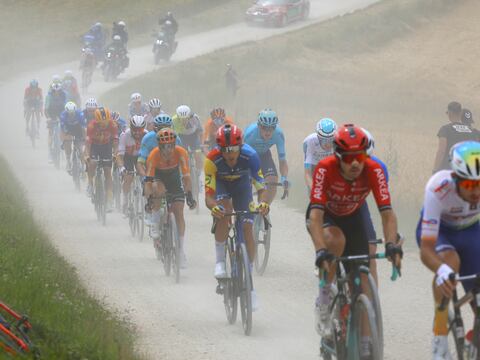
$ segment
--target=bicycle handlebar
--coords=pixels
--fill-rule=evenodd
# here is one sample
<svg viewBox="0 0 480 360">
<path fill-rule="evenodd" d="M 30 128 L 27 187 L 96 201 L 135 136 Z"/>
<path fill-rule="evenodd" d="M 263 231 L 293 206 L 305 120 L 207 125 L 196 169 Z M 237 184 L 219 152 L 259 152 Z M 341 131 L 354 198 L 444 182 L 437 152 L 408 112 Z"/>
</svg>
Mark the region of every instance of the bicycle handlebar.
<svg viewBox="0 0 480 360">
<path fill-rule="evenodd" d="M 229 213 L 224 214 L 224 216 L 230 216 L 228 217 L 235 216 L 242 216 L 252 214 L 259 214 L 261 213 L 257 210 L 253 211 L 236 211 Z M 263 216 L 265 227 L 264 227 L 266 231 L 271 227 L 271 224 L 266 216 Z M 218 224 L 218 219 L 214 219 L 211 230 L 211 233 L 214 234 L 216 230 L 217 222 Z"/>
<path fill-rule="evenodd" d="M 480 278 L 480 273 L 462 276 L 459 275 L 454 273 L 449 274 L 449 281 L 453 282 L 458 281 L 460 282 L 472 280 L 479 280 Z M 438 310 L 441 311 L 445 310 L 446 306 L 448 305 L 449 299 L 443 295 L 440 305 L 438 306 Z"/>
</svg>

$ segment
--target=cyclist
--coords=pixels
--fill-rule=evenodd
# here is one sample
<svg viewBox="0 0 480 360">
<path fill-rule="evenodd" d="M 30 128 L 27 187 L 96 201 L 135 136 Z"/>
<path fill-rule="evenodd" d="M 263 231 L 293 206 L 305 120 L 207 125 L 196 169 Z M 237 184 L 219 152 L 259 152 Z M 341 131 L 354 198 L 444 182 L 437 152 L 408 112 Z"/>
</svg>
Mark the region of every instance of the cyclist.
<svg viewBox="0 0 480 360">
<path fill-rule="evenodd" d="M 278 155 L 281 178 L 280 182 L 283 183 L 284 191 L 288 191 L 289 183 L 287 179 L 288 173 L 288 166 L 286 158 L 285 143 L 285 138 L 283 132 L 278 125 L 278 118 L 276 113 L 270 109 L 265 109 L 259 113 L 257 122 L 250 125 L 245 131 L 244 142 L 254 148 L 259 155 L 263 175 L 267 184 L 267 202 L 271 204 L 276 194 L 276 186 L 269 186 L 268 183 L 278 183 L 278 174 L 270 149 L 274 145 L 276 145 Z"/>
<path fill-rule="evenodd" d="M 123 174 L 123 188 L 122 188 L 124 197 L 123 206 L 123 213 L 126 214 L 128 203 L 128 197 L 133 179 L 133 173 L 137 165 L 137 159 L 139 154 L 140 146 L 142 140 L 147 131 L 145 130 L 146 124 L 144 117 L 135 115 L 130 120 L 130 127 L 120 135 L 117 163 L 121 174 Z"/>
<path fill-rule="evenodd" d="M 47 127 L 49 131 L 48 135 L 49 155 L 49 159 L 52 160 L 52 152 L 51 154 L 52 146 L 52 142 L 53 128 L 59 124 L 59 119 L 60 115 L 64 110 L 65 105 L 67 101 L 66 93 L 62 89 L 60 82 L 53 82 L 50 87 L 50 89 L 45 99 L 45 115 L 47 119 Z"/>
<path fill-rule="evenodd" d="M 107 196 L 107 211 L 111 212 L 113 196 L 112 187 L 112 154 L 116 158 L 118 147 L 118 139 L 117 126 L 111 116 L 110 110 L 106 108 L 100 107 L 95 112 L 95 119 L 87 126 L 87 138 L 85 150 L 85 155 L 87 164 L 88 176 L 88 185 L 87 192 L 91 197 L 93 186 L 93 181 L 98 161 L 102 160 L 103 164 L 105 179 L 105 185 Z"/>
<path fill-rule="evenodd" d="M 142 102 L 142 96 L 140 93 L 136 92 L 137 93 L 132 93 L 130 99 L 131 100 L 128 106 L 128 111 L 130 116 L 138 115 L 143 116 L 145 116 L 149 111 L 148 105 Z"/>
<path fill-rule="evenodd" d="M 96 99 L 92 97 L 87 100 L 85 104 L 85 107 L 83 111 L 83 115 L 88 125 L 91 121 L 95 119 L 95 112 L 98 107 L 98 104 Z"/>
<path fill-rule="evenodd" d="M 422 263 L 435 274 L 434 285 L 434 294 L 435 310 L 433 330 L 432 354 L 434 360 L 451 359 L 448 347 L 448 307 L 440 311 L 439 306 L 443 297 L 450 298 L 455 284 L 449 280 L 449 274 L 458 273 L 465 275 L 480 273 L 480 241 L 480 143 L 475 141 L 466 141 L 455 144 L 450 151 L 450 158 L 451 170 L 442 170 L 434 174 L 426 184 L 424 202 L 421 217 L 416 230 L 417 241 L 420 246 Z M 462 281 L 465 291 L 470 291 L 475 283 Z"/>
<path fill-rule="evenodd" d="M 157 133 L 158 147 L 152 150 L 147 160 L 147 174 L 150 181 L 154 181 L 153 191 L 152 220 L 154 224 L 151 233 L 155 240 L 160 237 L 158 225 L 160 221 L 160 203 L 159 198 L 163 195 L 167 195 L 167 200 L 174 214 L 178 231 L 181 256 L 181 267 L 186 268 L 185 243 L 185 223 L 184 214 L 185 192 L 187 204 L 191 210 L 197 206 L 191 191 L 191 182 L 188 163 L 188 155 L 185 149 L 179 146 L 175 145 L 176 139 L 176 133 L 170 128 L 164 128 Z"/>
<path fill-rule="evenodd" d="M 149 155 L 154 148 L 158 146 L 158 141 L 156 136 L 158 131 L 164 128 L 172 128 L 173 124 L 172 119 L 168 114 L 162 113 L 154 118 L 153 125 L 154 129 L 150 131 L 144 136 L 142 140 L 138 159 L 137 164 L 137 169 L 141 176 L 146 176 L 146 167 L 145 163 Z M 145 181 L 144 186 L 144 195 L 147 200 L 152 193 L 153 192 L 151 179 L 147 178 L 145 179 L 151 181 Z M 146 215 L 145 220 L 147 224 L 151 224 L 151 209 L 148 207 L 146 207 Z M 177 135 L 176 140 L 176 145 L 182 146 L 179 138 Z"/>
<path fill-rule="evenodd" d="M 213 109 L 210 114 L 210 117 L 205 124 L 204 128 L 203 139 L 203 147 L 205 154 L 206 154 L 214 148 L 216 144 L 216 133 L 218 129 L 222 126 L 226 124 L 233 124 L 233 120 L 229 117 L 227 117 L 223 108 L 219 107 Z"/>
<path fill-rule="evenodd" d="M 402 248 L 396 244 L 397 236 L 397 218 L 392 208 L 389 190 L 384 171 L 378 163 L 370 159 L 367 154 L 368 139 L 363 129 L 352 124 L 348 124 L 338 128 L 334 141 L 334 155 L 326 157 L 317 164 L 313 174 L 313 183 L 310 200 L 306 215 L 307 228 L 311 236 L 316 252 L 315 266 L 327 272 L 327 285 L 321 288 L 316 303 L 317 332 L 326 334 L 328 319 L 328 307 L 331 300 L 330 295 L 330 288 L 335 272 L 330 263 L 334 256 L 364 255 L 369 253 L 369 231 L 373 227 L 365 200 L 368 194 L 372 191 L 381 215 L 386 245 L 386 254 L 390 261 L 395 261 L 395 265 L 401 267 Z M 363 356 L 368 356 L 370 341 L 366 336 L 362 341 Z M 345 270 L 349 271 L 348 263 Z"/>
<path fill-rule="evenodd" d="M 115 112 L 115 111 L 110 113 L 113 120 L 117 126 L 117 128 L 119 139 L 120 137 L 120 135 L 127 130 L 127 121 L 120 116 L 119 112 Z"/>
<path fill-rule="evenodd" d="M 154 118 L 160 114 L 162 112 L 161 107 L 161 103 L 159 99 L 158 98 L 154 98 L 149 101 L 148 105 L 149 111 L 145 114 L 146 126 L 146 127 L 148 131 L 153 130 L 154 126 L 153 127 L 153 122 Z"/>
<path fill-rule="evenodd" d="M 173 124 L 173 128 L 180 139 L 182 144 L 189 152 L 193 151 L 197 170 L 200 177 L 200 171 L 203 167 L 203 155 L 201 151 L 201 143 L 203 135 L 203 129 L 198 115 L 192 112 L 189 106 L 185 105 L 180 105 L 176 110 L 176 114 L 172 117 Z"/>
<path fill-rule="evenodd" d="M 30 117 L 34 122 L 34 112 L 38 112 L 39 115 L 42 114 L 42 110 L 43 98 L 42 90 L 39 86 L 37 79 L 32 79 L 27 87 L 24 92 L 24 114 L 26 121 L 26 132 L 28 135 L 29 129 L 29 125 Z M 37 131 L 37 135 L 38 133 L 40 116 L 38 116 Z"/>
<path fill-rule="evenodd" d="M 226 277 L 225 244 L 229 229 L 229 218 L 223 215 L 234 211 L 248 211 L 254 209 L 252 189 L 252 181 L 258 193 L 259 204 L 256 209 L 263 215 L 268 214 L 269 210 L 262 171 L 260 167 L 260 160 L 258 155 L 252 147 L 242 141 L 242 130 L 235 125 L 226 124 L 217 130 L 216 140 L 217 146 L 207 154 L 204 168 L 205 176 L 205 194 L 206 205 L 211 211 L 212 216 L 218 220 L 215 236 L 216 262 L 214 276 L 218 279 Z M 243 218 L 243 231 L 249 257 L 251 271 L 255 255 L 255 245 L 253 235 L 253 214 Z M 256 293 L 253 289 L 252 294 L 252 309 L 258 308 Z"/>
<path fill-rule="evenodd" d="M 60 120 L 61 134 L 60 138 L 62 142 L 67 162 L 67 172 L 71 174 L 72 162 L 71 164 L 72 142 L 74 139 L 74 146 L 83 154 L 83 144 L 85 137 L 86 122 L 84 117 L 82 111 L 78 110 L 76 104 L 73 102 L 66 102 L 65 109 L 60 116 Z"/>
<path fill-rule="evenodd" d="M 307 188 L 310 193 L 312 184 L 312 174 L 315 167 L 320 160 L 328 156 L 333 154 L 333 144 L 334 136 L 337 130 L 337 124 L 331 118 L 323 118 L 317 122 L 315 132 L 307 136 L 303 141 L 304 163 L 304 177 Z"/>
<path fill-rule="evenodd" d="M 77 81 L 73 74 L 71 70 L 66 70 L 64 74 L 64 78 L 62 80 L 62 87 L 66 93 L 67 95 L 67 101 L 71 101 L 75 103 L 76 105 L 80 105 L 81 103 L 80 95 Z"/>
<path fill-rule="evenodd" d="M 97 62 L 93 49 L 89 47 L 86 47 L 82 49 L 82 55 L 81 57 L 79 69 L 86 72 L 93 74 L 94 71 L 97 65 Z"/>
</svg>

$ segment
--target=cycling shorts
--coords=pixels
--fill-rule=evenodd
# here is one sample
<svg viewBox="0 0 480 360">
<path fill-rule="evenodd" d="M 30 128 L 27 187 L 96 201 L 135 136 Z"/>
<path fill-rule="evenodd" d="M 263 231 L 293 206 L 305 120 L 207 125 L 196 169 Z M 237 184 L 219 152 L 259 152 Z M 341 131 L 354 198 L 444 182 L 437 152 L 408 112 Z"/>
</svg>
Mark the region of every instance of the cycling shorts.
<svg viewBox="0 0 480 360">
<path fill-rule="evenodd" d="M 467 228 L 457 229 L 449 228 L 441 223 L 439 229 L 438 237 L 436 242 L 435 249 L 437 253 L 445 251 L 456 251 L 460 259 L 460 275 L 462 276 L 480 273 L 480 261 L 478 261 L 480 254 L 480 223 L 477 222 Z M 422 213 L 416 229 L 416 235 L 417 243 L 420 247 L 421 241 L 421 222 L 423 217 Z M 475 286 L 474 281 L 461 282 L 466 292 L 470 290 Z"/>
<path fill-rule="evenodd" d="M 63 130 L 65 135 L 69 135 L 74 137 L 76 141 L 82 141 L 84 140 L 84 136 L 83 127 L 79 124 L 76 124 L 72 125 L 66 125 Z"/>
<path fill-rule="evenodd" d="M 264 177 L 272 176 L 277 177 L 278 177 L 278 173 L 270 150 L 267 150 L 265 153 L 259 154 L 262 172 Z"/>
<path fill-rule="evenodd" d="M 136 156 L 125 154 L 123 158 L 124 162 L 125 169 L 129 172 L 131 172 L 135 171 L 138 156 Z"/>
<path fill-rule="evenodd" d="M 181 141 L 183 147 L 188 150 L 189 149 L 192 151 L 196 151 L 201 149 L 201 144 L 200 139 L 197 132 L 193 134 L 188 135 L 178 134 L 178 135 Z"/>
<path fill-rule="evenodd" d="M 250 180 L 250 177 L 241 177 L 240 179 L 233 181 L 222 181 L 217 179 L 216 186 L 216 197 L 217 201 L 224 199 L 231 199 L 232 201 L 233 209 L 236 211 L 250 211 L 253 204 L 253 199 L 252 188 Z M 249 214 L 243 217 L 245 221 L 253 222 L 254 214 Z"/>
<path fill-rule="evenodd" d="M 178 167 L 170 170 L 162 170 L 156 169 L 155 172 L 154 181 L 158 181 L 162 182 L 166 189 L 167 199 L 168 203 L 177 202 L 184 202 L 185 198 L 184 189 L 182 184 L 180 172 Z"/>
<path fill-rule="evenodd" d="M 104 167 L 112 167 L 112 146 L 111 142 L 106 144 L 91 144 L 91 146 L 90 157 L 95 160 L 103 160 L 103 163 Z"/>
<path fill-rule="evenodd" d="M 375 232 L 367 204 L 365 202 L 360 208 L 351 214 L 346 216 L 337 216 L 325 210 L 324 217 L 324 222 L 323 227 L 325 228 L 333 226 L 340 228 L 345 238 L 345 247 L 341 256 L 368 255 L 369 253 L 369 240 L 376 240 Z M 309 206 L 307 210 L 306 218 L 308 224 L 311 207 Z M 344 263 L 345 271 L 349 272 L 349 263 Z"/>
</svg>

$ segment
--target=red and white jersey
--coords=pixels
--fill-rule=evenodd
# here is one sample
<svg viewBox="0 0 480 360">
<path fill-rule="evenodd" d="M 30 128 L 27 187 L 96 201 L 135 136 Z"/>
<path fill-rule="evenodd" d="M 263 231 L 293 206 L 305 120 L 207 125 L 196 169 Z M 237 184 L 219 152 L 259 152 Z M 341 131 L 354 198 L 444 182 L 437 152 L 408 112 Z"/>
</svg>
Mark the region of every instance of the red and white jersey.
<svg viewBox="0 0 480 360">
<path fill-rule="evenodd" d="M 391 197 L 389 191 L 388 185 L 384 171 L 379 163 L 369 158 L 365 161 L 363 170 L 359 177 L 353 181 L 346 180 L 341 174 L 339 160 L 333 155 L 321 160 L 317 165 L 313 174 L 313 184 L 310 199 L 311 208 L 319 208 L 329 212 L 337 216 L 347 216 L 353 213 L 363 205 L 368 195 L 372 191 L 379 210 L 391 209 Z"/>
<path fill-rule="evenodd" d="M 453 179 L 451 170 L 441 170 L 433 175 L 428 182 L 425 189 L 425 194 L 421 227 L 421 238 L 427 238 L 436 239 L 438 235 L 441 224 L 450 228 L 456 229 L 460 229 L 468 227 L 480 220 L 480 204 L 471 204 L 462 199 L 458 194 L 456 189 L 456 185 Z"/>
<path fill-rule="evenodd" d="M 142 138 L 147 132 L 147 130 L 144 130 L 143 135 L 137 139 L 132 136 L 130 128 L 127 128 L 120 136 L 118 152 L 120 156 L 121 155 L 138 156 L 141 145 Z"/>
</svg>

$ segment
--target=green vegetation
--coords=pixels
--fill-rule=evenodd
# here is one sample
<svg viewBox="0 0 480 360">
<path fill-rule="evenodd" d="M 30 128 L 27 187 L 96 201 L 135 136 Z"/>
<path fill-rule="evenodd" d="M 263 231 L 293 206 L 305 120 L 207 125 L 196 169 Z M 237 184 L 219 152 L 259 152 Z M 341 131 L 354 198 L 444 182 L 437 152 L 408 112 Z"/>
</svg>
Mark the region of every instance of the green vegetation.
<svg viewBox="0 0 480 360">
<path fill-rule="evenodd" d="M 93 23 L 100 21 L 110 29 L 112 22 L 121 19 L 125 20 L 132 40 L 130 45 L 151 41 L 150 34 L 157 26 L 159 16 L 171 10 L 180 22 L 180 35 L 187 33 L 221 26 L 241 20 L 246 6 L 251 1 L 243 0 L 139 0 L 134 2 L 109 0 L 84 0 L 80 1 L 70 0 L 2 0 L 0 4 L 0 55 L 2 62 L 0 69 L 0 76 L 7 75 L 19 70 L 36 68 L 78 58 L 81 45 L 80 39 Z"/>
<path fill-rule="evenodd" d="M 108 310 L 97 300 L 92 298 L 81 285 L 75 270 L 56 251 L 41 228 L 36 224 L 26 202 L 26 198 L 4 159 L 0 157 L 0 165 L 3 170 L 0 174 L 0 263 L 0 299 L 19 312 L 29 316 L 35 330 L 31 337 L 39 347 L 44 359 L 65 359 L 72 360 L 79 359 L 100 360 L 139 359 L 133 352 L 134 331 L 121 314 L 115 314 Z"/>
</svg>

